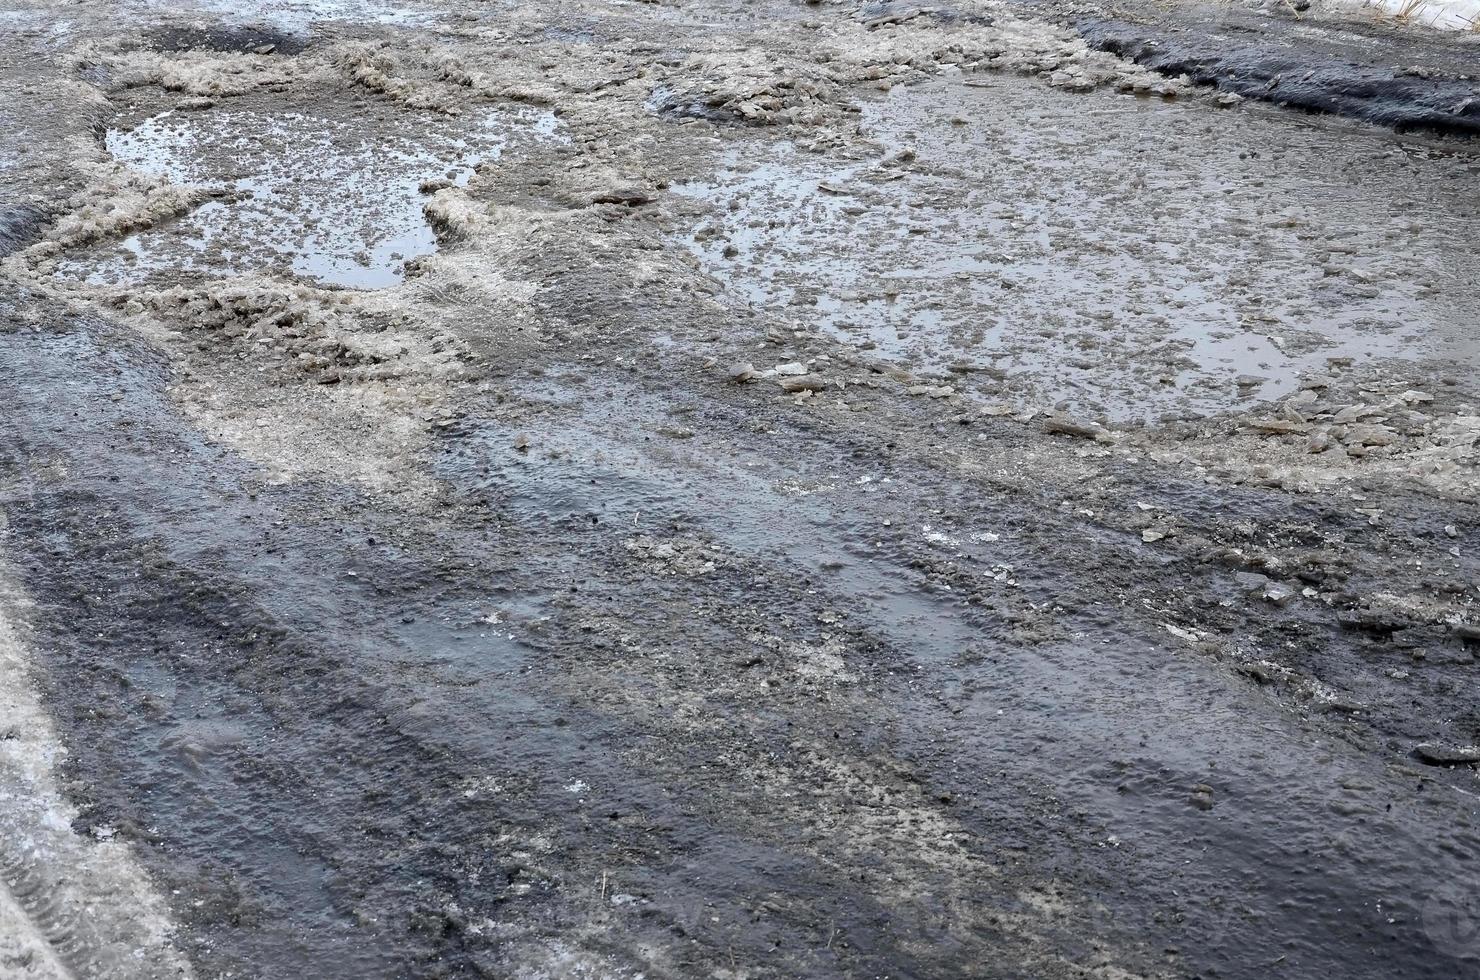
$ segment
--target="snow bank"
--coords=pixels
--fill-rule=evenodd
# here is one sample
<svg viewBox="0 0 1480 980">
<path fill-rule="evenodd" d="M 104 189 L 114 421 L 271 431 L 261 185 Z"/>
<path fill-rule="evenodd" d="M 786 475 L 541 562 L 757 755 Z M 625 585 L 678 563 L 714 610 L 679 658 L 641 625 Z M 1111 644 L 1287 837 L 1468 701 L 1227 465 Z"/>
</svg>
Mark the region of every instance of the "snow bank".
<svg viewBox="0 0 1480 980">
<path fill-rule="evenodd" d="M 1455 31 L 1480 30 L 1480 0 L 1325 0 L 1321 4 L 1322 9 L 1335 13 L 1363 13 L 1396 20 L 1403 23 L 1435 29 Z"/>
<path fill-rule="evenodd" d="M 3 976 L 43 980 L 90 976 L 135 980 L 181 980 L 192 975 L 187 961 L 172 944 L 173 923 L 165 900 L 152 886 L 124 841 L 114 839 L 111 828 L 96 828 L 93 836 L 83 837 L 72 830 L 78 811 L 63 793 L 57 774 L 66 754 L 33 686 L 26 623 L 29 602 L 8 568 L 0 561 L 0 748 L 0 944 L 0 953 L 21 956 L 0 969 Z M 8 532 L 0 520 L 0 541 Z"/>
</svg>

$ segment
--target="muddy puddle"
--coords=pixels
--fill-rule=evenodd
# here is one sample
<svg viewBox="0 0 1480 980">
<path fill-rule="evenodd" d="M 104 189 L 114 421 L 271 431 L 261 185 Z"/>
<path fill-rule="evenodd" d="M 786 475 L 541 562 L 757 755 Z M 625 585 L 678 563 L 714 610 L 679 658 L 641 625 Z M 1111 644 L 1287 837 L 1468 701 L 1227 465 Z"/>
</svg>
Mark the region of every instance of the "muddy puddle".
<svg viewBox="0 0 1480 980">
<path fill-rule="evenodd" d="M 219 276 L 259 273 L 291 274 L 323 284 L 355 288 L 385 288 L 403 280 L 407 262 L 436 251 L 437 239 L 423 212 L 423 182 L 464 186 L 479 163 L 496 159 L 512 141 L 556 139 L 559 124 L 553 115 L 529 110 L 484 113 L 468 122 L 452 121 L 441 127 L 373 110 L 340 117 L 309 113 L 223 110 L 194 113 L 167 111 L 129 129 L 110 130 L 105 141 L 110 155 L 135 170 L 179 184 L 202 186 L 219 195 L 184 216 L 61 263 L 58 273 L 97 285 L 131 285 L 183 272 Z"/>
<path fill-rule="evenodd" d="M 734 150 L 718 179 L 677 189 L 712 207 L 688 239 L 690 249 L 737 300 L 776 310 L 924 372 L 977 367 L 975 392 L 1009 401 L 1055 403 L 1118 420 L 1217 411 L 1287 394 L 1303 373 L 1325 371 L 1328 357 L 1375 365 L 1385 359 L 1438 360 L 1473 366 L 1480 354 L 1471 326 L 1480 312 L 1480 286 L 1453 257 L 1475 251 L 1474 157 L 1434 152 L 1366 129 L 1281 118 L 1281 141 L 1271 149 L 1265 117 L 1235 109 L 1210 118 L 1205 107 L 1099 93 L 1068 95 L 1016 77 L 994 75 L 899 89 L 863 110 L 860 130 L 874 151 L 843 168 L 785 146 L 764 158 Z"/>
<path fill-rule="evenodd" d="M 194 0 L 186 4 L 156 0 L 133 0 L 143 14 L 156 16 L 160 10 L 175 12 L 182 6 L 238 24 L 269 24 L 277 29 L 294 33 L 306 33 L 319 23 L 343 22 L 394 27 L 420 27 L 436 22 L 441 13 L 418 3 L 394 2 L 387 0 L 259 0 L 242 4 L 233 0 Z"/>
</svg>

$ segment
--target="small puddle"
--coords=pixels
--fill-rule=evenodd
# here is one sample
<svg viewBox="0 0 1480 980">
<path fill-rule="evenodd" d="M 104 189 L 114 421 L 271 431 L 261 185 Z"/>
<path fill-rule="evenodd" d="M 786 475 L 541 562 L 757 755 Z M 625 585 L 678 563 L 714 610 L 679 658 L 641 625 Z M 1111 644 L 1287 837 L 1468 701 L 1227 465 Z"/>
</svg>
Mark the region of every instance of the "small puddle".
<svg viewBox="0 0 1480 980">
<path fill-rule="evenodd" d="M 849 162 L 771 146 L 765 160 L 734 153 L 717 179 L 676 189 L 713 206 L 711 216 L 687 238 L 688 247 L 737 299 L 780 312 L 919 371 L 940 371 L 961 362 L 994 368 L 1007 380 L 982 387 L 984 394 L 1032 403 L 1068 401 L 1079 411 L 1121 419 L 1229 409 L 1288 394 L 1304 372 L 1325 370 L 1327 357 L 1480 360 L 1470 324 L 1480 312 L 1480 288 L 1445 256 L 1471 254 L 1475 248 L 1468 161 L 1438 157 L 1411 159 L 1387 137 L 1192 105 L 1156 103 L 1105 93 L 1073 96 L 1021 77 L 993 76 L 903 88 L 864 109 L 860 131 L 875 144 L 869 156 Z"/>
<path fill-rule="evenodd" d="M 180 217 L 60 264 L 58 272 L 97 285 L 135 284 L 165 273 L 188 272 L 217 276 L 256 273 L 291 273 L 323 284 L 357 288 L 384 288 L 401 282 L 407 261 L 436 251 L 438 241 L 423 212 L 422 181 L 437 180 L 464 186 L 479 163 L 497 158 L 512 141 L 540 141 L 557 138 L 559 123 L 548 111 L 487 112 L 468 122 L 449 122 L 441 129 L 408 126 L 406 116 L 364 111 L 348 116 L 227 110 L 198 113 L 164 112 L 130 130 L 109 130 L 105 145 L 114 158 L 140 172 L 182 184 L 219 188 L 224 195 Z"/>
</svg>

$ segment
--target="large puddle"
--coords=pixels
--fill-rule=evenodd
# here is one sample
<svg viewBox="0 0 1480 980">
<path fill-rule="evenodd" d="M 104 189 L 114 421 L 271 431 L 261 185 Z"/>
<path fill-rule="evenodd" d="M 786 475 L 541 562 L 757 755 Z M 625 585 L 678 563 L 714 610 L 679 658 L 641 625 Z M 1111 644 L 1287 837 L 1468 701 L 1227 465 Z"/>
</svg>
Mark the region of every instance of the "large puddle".
<svg viewBox="0 0 1480 980">
<path fill-rule="evenodd" d="M 187 214 L 61 264 L 58 272 L 99 285 L 136 284 L 163 274 L 198 273 L 219 276 L 253 273 L 290 273 L 325 284 L 361 288 L 391 287 L 403 279 L 406 262 L 437 250 L 436 237 L 423 212 L 425 180 L 463 186 L 479 163 L 497 158 L 511 142 L 558 139 L 559 123 L 551 113 L 531 111 L 487 112 L 469 121 L 450 121 L 435 129 L 388 110 L 378 116 L 372 109 L 345 116 L 225 110 L 198 113 L 164 112 L 129 130 L 110 130 L 106 149 L 118 160 L 136 170 L 180 184 L 212 187 L 224 194 Z"/>
<path fill-rule="evenodd" d="M 716 181 L 678 188 L 715 206 L 688 246 L 736 297 L 779 311 L 921 371 L 981 366 L 984 389 L 1120 419 L 1217 410 L 1289 393 L 1303 372 L 1328 370 L 1327 358 L 1441 358 L 1472 366 L 1479 358 L 1480 284 L 1456 259 L 1476 252 L 1475 159 L 1440 154 L 1363 129 L 1104 94 L 1071 95 L 1013 76 L 901 89 L 864 109 L 860 129 L 878 151 L 847 167 L 795 149 L 761 159 L 736 154 Z"/>
</svg>

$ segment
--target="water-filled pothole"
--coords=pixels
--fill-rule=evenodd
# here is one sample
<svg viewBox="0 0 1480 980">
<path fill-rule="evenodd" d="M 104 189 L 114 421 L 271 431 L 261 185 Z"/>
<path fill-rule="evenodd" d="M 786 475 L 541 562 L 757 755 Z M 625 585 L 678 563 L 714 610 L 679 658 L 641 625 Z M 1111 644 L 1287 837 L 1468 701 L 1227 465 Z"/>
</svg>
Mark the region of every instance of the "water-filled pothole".
<svg viewBox="0 0 1480 980">
<path fill-rule="evenodd" d="M 877 151 L 846 165 L 798 150 L 736 157 L 713 181 L 677 188 L 714 206 L 687 244 L 732 295 L 871 349 L 918 371 L 977 368 L 972 384 L 1009 402 L 1070 402 L 1075 410 L 1123 419 L 1226 409 L 1288 394 L 1302 372 L 1325 370 L 1327 357 L 1480 360 L 1470 324 L 1480 311 L 1473 275 L 1446 258 L 1475 248 L 1472 182 L 1465 160 L 1408 159 L 1384 136 L 1194 105 L 1151 103 L 1111 94 L 1067 94 L 1011 76 L 903 88 L 864 110 L 861 128 Z"/>
<path fill-rule="evenodd" d="M 405 0 L 245 0 L 143 0 L 143 6 L 177 11 L 182 7 L 191 8 L 229 24 L 269 25 L 275 29 L 307 36 L 317 24 L 336 22 L 382 26 L 413 27 L 432 24 L 445 13 L 433 5 Z"/>
<path fill-rule="evenodd" d="M 181 217 L 63 262 L 58 273 L 100 285 L 131 284 L 179 273 L 227 276 L 254 273 L 293 274 L 325 284 L 378 289 L 399 283 L 409 260 L 436 251 L 437 239 L 423 212 L 424 181 L 464 185 L 480 162 L 496 159 L 510 144 L 559 139 L 559 123 L 551 113 L 526 110 L 486 112 L 469 120 L 448 120 L 435 127 L 386 111 L 337 116 L 310 113 L 227 110 L 190 113 L 171 111 L 149 118 L 133 129 L 109 131 L 105 145 L 116 159 L 134 169 L 181 184 L 213 187 L 225 193 Z"/>
</svg>

